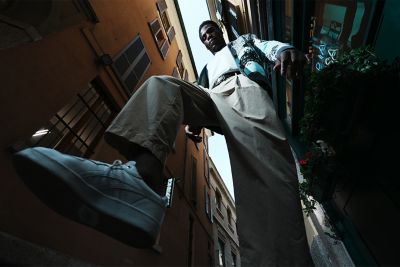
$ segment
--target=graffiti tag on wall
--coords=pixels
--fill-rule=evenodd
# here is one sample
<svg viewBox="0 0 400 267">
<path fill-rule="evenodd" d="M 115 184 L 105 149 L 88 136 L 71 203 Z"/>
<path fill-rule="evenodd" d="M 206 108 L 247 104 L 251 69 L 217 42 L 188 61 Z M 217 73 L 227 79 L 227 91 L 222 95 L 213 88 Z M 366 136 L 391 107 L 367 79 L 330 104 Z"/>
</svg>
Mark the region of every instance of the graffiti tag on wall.
<svg viewBox="0 0 400 267">
<path fill-rule="evenodd" d="M 332 20 L 328 28 L 326 25 L 322 26 L 320 33 L 316 36 L 315 34 L 316 18 L 312 16 L 311 21 L 311 28 L 310 32 L 311 42 L 310 40 L 311 45 L 309 48 L 309 52 L 312 52 L 313 56 L 313 67 L 316 71 L 320 71 L 326 67 L 332 64 L 338 60 L 339 52 L 339 38 L 342 31 L 342 24 Z"/>
</svg>

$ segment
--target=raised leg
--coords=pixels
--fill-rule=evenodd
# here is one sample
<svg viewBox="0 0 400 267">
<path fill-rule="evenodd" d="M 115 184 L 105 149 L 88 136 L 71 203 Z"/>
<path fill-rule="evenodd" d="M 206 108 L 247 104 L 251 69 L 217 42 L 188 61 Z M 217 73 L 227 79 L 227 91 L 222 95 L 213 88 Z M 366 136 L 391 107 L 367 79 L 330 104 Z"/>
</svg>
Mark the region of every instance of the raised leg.
<svg viewBox="0 0 400 267">
<path fill-rule="evenodd" d="M 107 130 L 105 136 L 106 141 L 122 153 L 127 159 L 136 161 L 137 167 L 139 172 L 153 189 L 159 193 L 162 186 L 162 172 L 165 160 L 168 154 L 171 150 L 179 128 L 182 123 L 189 124 L 195 126 L 217 126 L 218 124 L 211 99 L 206 91 L 192 84 L 170 76 L 153 76 L 144 83 L 131 98 Z"/>
</svg>

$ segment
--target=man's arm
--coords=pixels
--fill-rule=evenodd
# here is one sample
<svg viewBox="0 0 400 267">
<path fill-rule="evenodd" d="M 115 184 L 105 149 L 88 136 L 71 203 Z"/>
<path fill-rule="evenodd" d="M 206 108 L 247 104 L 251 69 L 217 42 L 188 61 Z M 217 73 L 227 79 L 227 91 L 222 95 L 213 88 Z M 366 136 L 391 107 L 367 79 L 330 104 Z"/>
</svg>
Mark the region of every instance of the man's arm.
<svg viewBox="0 0 400 267">
<path fill-rule="evenodd" d="M 278 71 L 282 75 L 288 74 L 289 78 L 297 78 L 301 76 L 304 65 L 308 60 L 304 53 L 298 50 L 294 47 L 288 44 L 275 41 L 264 41 L 259 39 L 255 39 L 254 44 L 265 56 L 269 60 L 275 63 L 274 68 L 273 66 L 274 71 Z"/>
</svg>

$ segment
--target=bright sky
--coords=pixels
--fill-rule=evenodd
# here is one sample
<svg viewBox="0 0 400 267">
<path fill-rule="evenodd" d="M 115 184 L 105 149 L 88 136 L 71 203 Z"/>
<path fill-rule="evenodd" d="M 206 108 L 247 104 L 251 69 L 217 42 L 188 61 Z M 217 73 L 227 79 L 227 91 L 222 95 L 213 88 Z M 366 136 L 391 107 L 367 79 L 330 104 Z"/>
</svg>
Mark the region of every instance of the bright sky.
<svg viewBox="0 0 400 267">
<path fill-rule="evenodd" d="M 200 73 L 203 68 L 212 57 L 213 56 L 204 46 L 201 42 L 198 35 L 198 28 L 202 21 L 210 19 L 206 1 L 207 0 L 177 0 L 180 8 L 187 33 L 188 38 L 198 73 Z M 231 195 L 234 199 L 234 195 L 231 170 L 228 153 L 226 145 L 225 139 L 222 135 L 216 134 L 209 138 L 209 154 L 215 164 Z"/>
</svg>

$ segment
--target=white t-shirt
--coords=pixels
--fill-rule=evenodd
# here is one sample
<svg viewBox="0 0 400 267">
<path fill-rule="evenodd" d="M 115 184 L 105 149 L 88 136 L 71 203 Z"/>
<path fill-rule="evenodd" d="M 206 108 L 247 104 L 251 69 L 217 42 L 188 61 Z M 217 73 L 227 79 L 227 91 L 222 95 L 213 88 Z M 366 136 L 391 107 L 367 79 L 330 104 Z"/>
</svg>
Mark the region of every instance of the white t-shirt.
<svg viewBox="0 0 400 267">
<path fill-rule="evenodd" d="M 236 71 L 240 71 L 230 50 L 227 44 L 225 47 L 218 51 L 207 65 L 209 83 L 210 89 L 217 79 L 224 73 Z M 294 47 L 287 44 L 272 40 L 270 41 L 265 41 L 255 38 L 254 41 L 254 46 L 258 48 L 265 55 L 267 59 L 274 63 L 277 59 L 277 55 L 279 51 L 284 51 L 282 50 Z M 245 68 L 249 71 L 257 71 L 263 75 L 265 75 L 265 69 L 259 70 L 253 67 L 256 64 L 251 64 L 251 60 Z M 247 51 L 246 46 L 243 45 L 242 48 L 237 51 L 240 58 L 240 53 L 246 53 Z"/>
<path fill-rule="evenodd" d="M 228 46 L 225 46 L 225 47 L 216 53 L 215 53 L 213 58 L 209 62 L 207 65 L 208 76 L 210 88 L 221 75 L 227 72 L 235 71 L 239 71 L 239 70 L 235 61 L 232 55 Z"/>
</svg>

